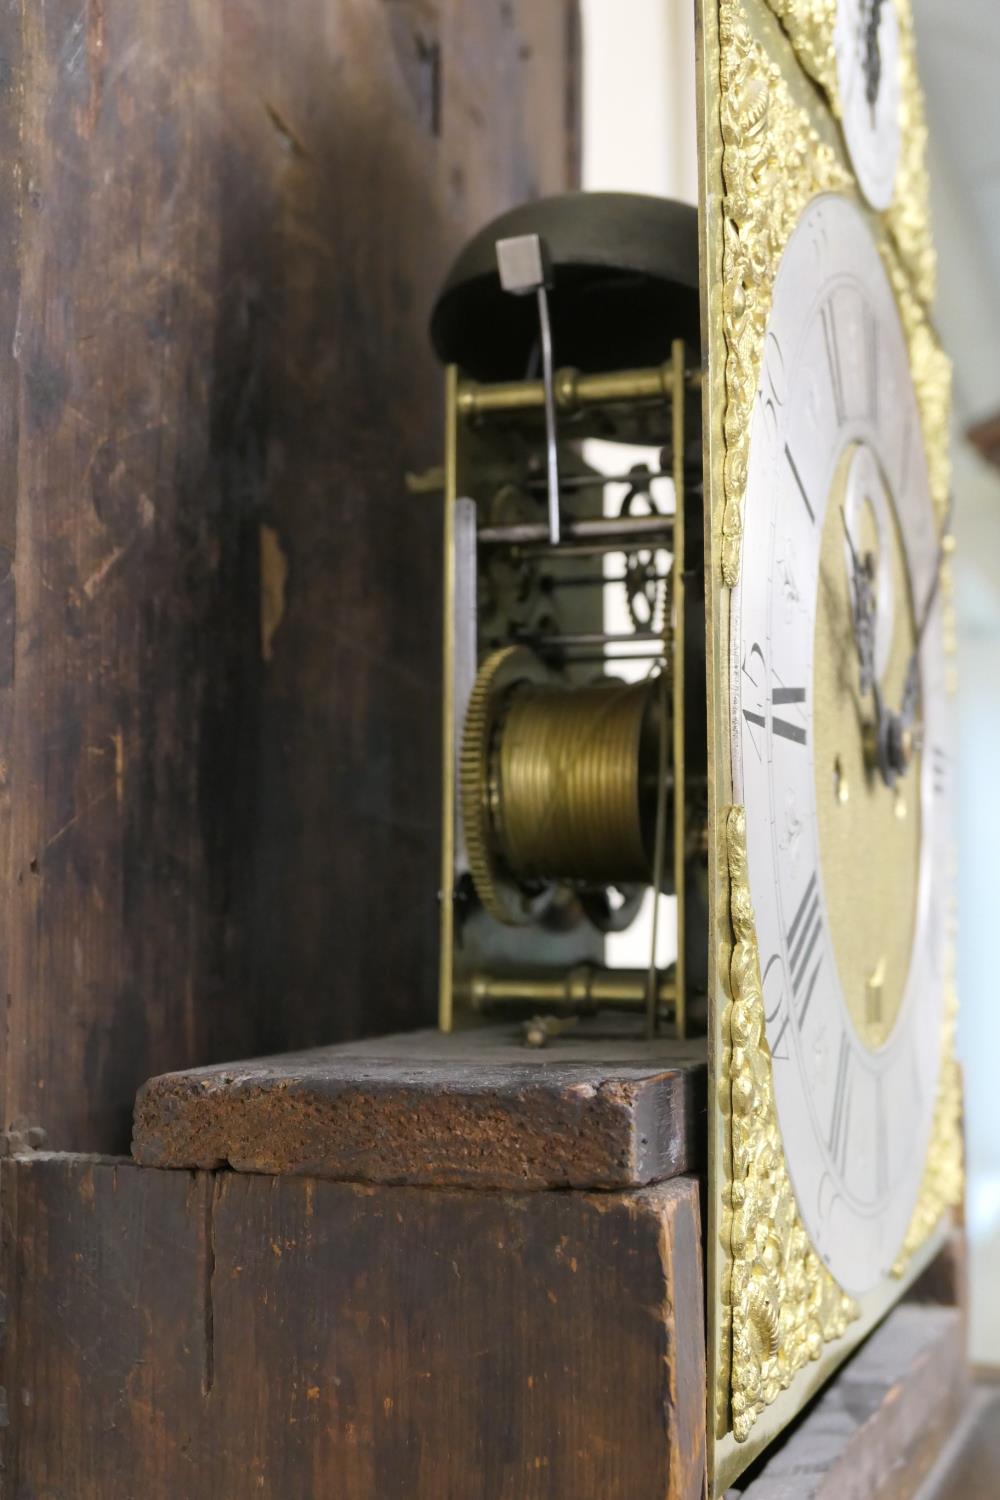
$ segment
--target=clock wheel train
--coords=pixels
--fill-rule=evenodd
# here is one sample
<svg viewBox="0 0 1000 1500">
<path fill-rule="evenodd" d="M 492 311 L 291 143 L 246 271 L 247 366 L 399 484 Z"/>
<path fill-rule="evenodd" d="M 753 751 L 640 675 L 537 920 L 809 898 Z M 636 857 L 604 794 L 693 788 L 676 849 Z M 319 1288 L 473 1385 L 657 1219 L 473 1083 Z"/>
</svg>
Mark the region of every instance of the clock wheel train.
<svg viewBox="0 0 1000 1500">
<path fill-rule="evenodd" d="M 711 1223 L 739 1225 L 733 1204 L 752 1200 L 765 1156 L 770 1184 L 749 1251 L 726 1229 L 718 1284 L 734 1288 L 712 1377 L 723 1392 L 715 1474 L 731 1478 L 776 1427 L 760 1417 L 805 1366 L 868 1325 L 891 1298 L 932 1143 L 948 989 L 950 729 L 943 573 L 949 521 L 935 504 L 907 329 L 867 209 L 853 194 L 819 190 L 806 201 L 775 265 L 751 388 L 734 401 L 740 363 L 731 346 L 719 381 L 718 299 L 700 296 L 702 256 L 695 207 L 638 195 L 577 193 L 523 205 L 483 228 L 456 260 L 432 314 L 432 339 L 445 371 L 444 588 L 440 1026 L 516 1021 L 534 1047 L 587 1028 L 611 1039 L 711 1037 Z M 741 494 L 735 523 L 719 479 L 719 429 L 726 483 Z"/>
<path fill-rule="evenodd" d="M 446 363 L 444 727 L 441 1018 L 446 1029 L 471 1012 L 520 1012 L 537 1041 L 586 1010 L 638 1013 L 647 1032 L 704 1024 L 706 765 L 697 212 L 686 205 L 641 196 L 574 194 L 524 206 L 490 225 L 460 255 L 436 305 L 431 326 L 435 347 Z M 670 915 L 652 893 L 673 895 L 680 929 L 690 937 L 666 966 L 656 948 Z M 629 967 L 608 962 L 614 940 L 641 918 L 650 937 Z"/>
</svg>

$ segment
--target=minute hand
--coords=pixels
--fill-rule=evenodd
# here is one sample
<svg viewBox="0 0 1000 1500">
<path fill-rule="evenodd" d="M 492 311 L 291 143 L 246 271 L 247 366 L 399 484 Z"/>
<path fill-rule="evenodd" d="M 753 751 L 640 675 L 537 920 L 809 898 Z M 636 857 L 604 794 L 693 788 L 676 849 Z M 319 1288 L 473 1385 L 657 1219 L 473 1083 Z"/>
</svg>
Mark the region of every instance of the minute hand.
<svg viewBox="0 0 1000 1500">
<path fill-rule="evenodd" d="M 948 508 L 940 535 L 935 569 L 915 638 L 904 681 L 903 697 L 899 716 L 903 730 L 910 730 L 915 719 L 919 692 L 919 656 L 924 635 L 931 616 L 943 568 L 944 559 L 949 548 L 952 501 L 949 497 Z"/>
<path fill-rule="evenodd" d="M 852 616 L 855 639 L 859 660 L 860 693 L 863 698 L 876 688 L 875 675 L 875 642 L 876 602 L 870 560 L 859 557 L 843 508 L 841 513 L 851 559 L 852 581 Z"/>
</svg>

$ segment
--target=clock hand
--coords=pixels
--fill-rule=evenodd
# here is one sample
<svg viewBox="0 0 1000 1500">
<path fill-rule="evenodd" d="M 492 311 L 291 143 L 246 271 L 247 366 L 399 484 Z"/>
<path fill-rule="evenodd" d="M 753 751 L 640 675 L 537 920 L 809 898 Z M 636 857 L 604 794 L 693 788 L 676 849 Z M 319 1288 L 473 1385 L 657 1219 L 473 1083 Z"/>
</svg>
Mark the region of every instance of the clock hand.
<svg viewBox="0 0 1000 1500">
<path fill-rule="evenodd" d="M 908 768 L 920 744 L 922 729 L 915 724 L 919 692 L 919 655 L 923 638 L 931 615 L 941 575 L 944 558 L 948 550 L 950 533 L 951 499 L 940 536 L 936 567 L 916 632 L 914 644 L 907 667 L 901 706 L 899 712 L 881 707 L 876 684 L 876 703 L 877 707 L 875 757 L 885 784 L 891 789 Z"/>
<path fill-rule="evenodd" d="M 842 508 L 841 513 L 851 559 L 852 579 L 852 613 L 854 633 L 859 659 L 861 696 L 865 697 L 875 688 L 877 704 L 879 699 L 875 677 L 874 654 L 876 608 L 873 560 L 870 553 L 861 558 L 858 553 L 847 522 L 846 514 Z"/>
<path fill-rule="evenodd" d="M 876 598 L 874 579 L 874 559 L 871 553 L 859 556 L 844 513 L 842 508 L 842 518 L 850 552 L 853 580 L 853 619 L 860 666 L 860 690 L 862 698 L 872 693 L 875 719 L 862 725 L 868 761 L 879 773 L 885 785 L 893 790 L 900 774 L 905 770 L 912 752 L 912 737 L 900 716 L 892 712 L 885 703 L 875 669 Z"/>
<path fill-rule="evenodd" d="M 919 655 L 923 639 L 936 598 L 944 561 L 949 545 L 953 501 L 950 496 L 939 540 L 937 559 L 934 574 L 917 630 L 905 677 L 902 702 L 899 716 L 906 728 L 911 727 L 915 718 L 919 691 Z"/>
<path fill-rule="evenodd" d="M 864 39 L 865 51 L 864 68 L 866 83 L 866 99 L 871 113 L 873 128 L 875 123 L 875 110 L 878 98 L 881 78 L 881 56 L 879 42 L 879 32 L 880 14 L 883 0 L 871 0 L 867 21 L 864 28 Z"/>
</svg>

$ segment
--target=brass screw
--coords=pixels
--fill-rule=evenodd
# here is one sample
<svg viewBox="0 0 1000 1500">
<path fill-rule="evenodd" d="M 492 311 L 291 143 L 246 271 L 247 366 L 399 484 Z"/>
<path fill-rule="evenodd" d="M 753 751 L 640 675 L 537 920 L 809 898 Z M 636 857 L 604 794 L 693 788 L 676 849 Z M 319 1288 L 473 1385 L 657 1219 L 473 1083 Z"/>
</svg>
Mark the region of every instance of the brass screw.
<svg viewBox="0 0 1000 1500">
<path fill-rule="evenodd" d="M 576 1015 L 563 1017 L 552 1015 L 537 1015 L 523 1023 L 522 1033 L 524 1044 L 529 1047 L 536 1048 L 545 1047 L 550 1040 L 563 1034 L 575 1027 L 578 1019 Z"/>
</svg>

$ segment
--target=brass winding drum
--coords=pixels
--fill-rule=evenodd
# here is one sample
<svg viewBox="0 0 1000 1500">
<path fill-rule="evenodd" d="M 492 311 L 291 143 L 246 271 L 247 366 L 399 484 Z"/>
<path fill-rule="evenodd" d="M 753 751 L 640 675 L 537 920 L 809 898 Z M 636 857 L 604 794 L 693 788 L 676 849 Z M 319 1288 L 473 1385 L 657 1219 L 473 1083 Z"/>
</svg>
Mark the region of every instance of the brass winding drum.
<svg viewBox="0 0 1000 1500">
<path fill-rule="evenodd" d="M 660 674 L 632 684 L 605 676 L 585 685 L 571 686 L 551 673 L 531 651 L 515 645 L 496 652 L 482 665 L 467 712 L 461 759 L 461 795 L 465 837 L 472 877 L 482 905 L 504 924 L 519 924 L 537 917 L 540 906 L 559 884 L 589 890 L 653 883 L 661 736 L 670 732 L 666 694 Z"/>
</svg>

